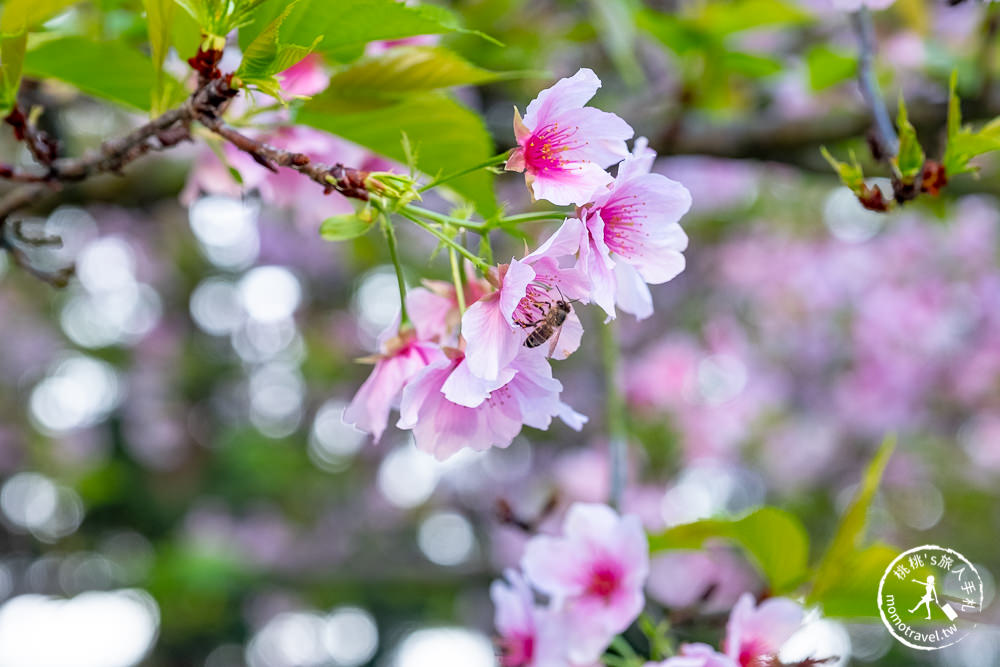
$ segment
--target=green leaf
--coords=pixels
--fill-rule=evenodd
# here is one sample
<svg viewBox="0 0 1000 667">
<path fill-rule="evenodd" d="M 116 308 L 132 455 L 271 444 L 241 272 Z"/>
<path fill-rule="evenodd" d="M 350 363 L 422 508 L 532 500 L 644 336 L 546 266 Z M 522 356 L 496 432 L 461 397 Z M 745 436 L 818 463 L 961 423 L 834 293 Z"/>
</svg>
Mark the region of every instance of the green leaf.
<svg viewBox="0 0 1000 667">
<path fill-rule="evenodd" d="M 176 7 L 174 0 L 144 0 L 147 18 L 152 62 L 155 71 L 153 88 L 151 100 L 151 109 L 153 116 L 162 113 L 167 107 L 172 94 L 168 89 L 168 84 L 174 80 L 163 71 L 162 67 L 171 44 L 172 29 Z"/>
<path fill-rule="evenodd" d="M 810 598 L 816 600 L 824 598 L 850 576 L 849 562 L 860 549 L 864 534 L 868 511 L 880 483 L 883 473 L 895 447 L 896 440 L 894 436 L 888 436 L 883 441 L 878 451 L 866 470 L 856 495 L 841 520 L 833 539 L 816 572 Z"/>
<path fill-rule="evenodd" d="M 287 44 L 311 44 L 322 35 L 321 50 L 335 59 L 347 62 L 354 59 L 362 53 L 365 44 L 371 41 L 397 39 L 428 34 L 440 34 L 463 30 L 457 17 L 447 9 L 428 4 L 411 5 L 393 0 L 300 0 L 282 23 L 279 32 L 279 42 Z M 286 3 L 270 0 L 258 10 L 251 23 L 240 30 L 240 44 L 245 49 L 284 9 Z"/>
<path fill-rule="evenodd" d="M 707 31 L 717 35 L 726 35 L 766 26 L 771 27 L 795 25 L 807 22 L 811 19 L 811 15 L 795 4 L 778 0 L 738 0 L 734 1 L 699 3 L 701 8 L 694 20 Z"/>
<path fill-rule="evenodd" d="M 988 123 L 977 132 L 962 124 L 960 105 L 960 101 L 956 91 L 957 81 L 957 72 L 953 71 L 950 82 L 950 88 L 947 143 L 942 162 L 947 176 L 978 171 L 977 167 L 970 164 L 970 160 L 977 156 L 1000 149 L 1000 116 Z"/>
<path fill-rule="evenodd" d="M 861 167 L 853 150 L 850 153 L 851 163 L 842 162 L 833 157 L 831 153 L 827 150 L 825 146 L 821 146 L 820 150 L 823 156 L 838 174 L 843 184 L 848 187 L 851 191 L 860 196 L 864 190 L 865 186 L 863 172 Z"/>
<path fill-rule="evenodd" d="M 320 228 L 321 237 L 329 241 L 341 241 L 350 240 L 364 235 L 373 228 L 377 219 L 374 215 L 367 221 L 358 215 L 353 213 L 330 217 L 323 221 Z"/>
<path fill-rule="evenodd" d="M 855 76 L 857 72 L 858 62 L 855 56 L 841 53 L 824 45 L 818 45 L 808 50 L 805 55 L 805 59 L 810 87 L 815 91 L 820 91 L 831 87 Z"/>
<path fill-rule="evenodd" d="M 150 107 L 150 91 L 156 76 L 152 63 L 140 52 L 120 42 L 95 42 L 82 37 L 72 36 L 42 42 L 27 52 L 24 69 L 33 76 L 53 78 L 70 84 L 88 94 L 108 100 L 142 111 L 148 111 Z"/>
<path fill-rule="evenodd" d="M 820 597 L 813 596 L 813 600 L 822 606 L 824 616 L 846 618 L 870 618 L 879 616 L 876 597 L 880 581 L 887 567 L 898 554 L 898 550 L 883 544 L 875 544 L 847 556 L 840 570 L 841 575 L 835 586 L 829 589 Z"/>
<path fill-rule="evenodd" d="M 717 538 L 731 540 L 743 548 L 768 581 L 773 592 L 778 594 L 790 591 L 803 580 L 807 572 L 808 550 L 808 540 L 804 527 L 794 515 L 774 507 L 762 507 L 736 519 L 708 519 L 673 527 L 662 533 L 650 536 L 650 550 L 656 552 L 671 549 L 692 549 L 701 548 L 706 540 Z"/>
<path fill-rule="evenodd" d="M 734 51 L 725 51 L 722 57 L 723 66 L 725 70 L 754 78 L 760 78 L 767 77 L 782 71 L 783 65 L 779 60 L 761 55 Z"/>
<path fill-rule="evenodd" d="M 448 49 L 435 46 L 404 46 L 394 48 L 380 54 L 365 57 L 333 74 L 325 94 L 328 98 L 335 96 L 346 98 L 390 99 L 408 93 L 437 90 L 454 86 L 479 84 L 513 76 L 509 74 L 499 73 L 477 67 Z"/>
<path fill-rule="evenodd" d="M 479 116 L 443 94 L 431 92 L 408 97 L 382 107 L 359 112 L 343 113 L 339 98 L 323 94 L 307 102 L 298 113 L 297 121 L 335 134 L 397 161 L 405 162 L 407 155 L 403 145 L 404 132 L 416 153 L 417 167 L 424 174 L 451 173 L 487 160 L 493 153 L 492 141 Z M 486 218 L 496 211 L 492 174 L 485 170 L 479 170 L 451 180 L 447 186 L 475 205 L 477 211 Z"/>
<path fill-rule="evenodd" d="M 908 185 L 913 183 L 915 179 L 922 171 L 925 159 L 925 155 L 917 137 L 915 129 L 908 117 L 904 99 L 900 94 L 897 122 L 899 134 L 899 148 L 898 153 L 893 159 L 893 163 L 903 183 Z"/>
<path fill-rule="evenodd" d="M 279 36 L 280 28 L 299 0 L 295 0 L 288 4 L 285 10 L 276 18 L 247 47 L 236 75 L 246 83 L 252 84 L 274 97 L 280 97 L 280 85 L 275 75 L 300 61 L 313 51 L 322 39 L 322 36 L 317 37 L 310 46 L 281 43 Z"/>
<path fill-rule="evenodd" d="M 3 7 L 0 17 L 0 114 L 6 115 L 15 104 L 22 74 L 27 44 L 27 34 L 30 28 L 43 22 L 55 14 L 72 4 L 76 0 L 9 0 Z"/>
</svg>

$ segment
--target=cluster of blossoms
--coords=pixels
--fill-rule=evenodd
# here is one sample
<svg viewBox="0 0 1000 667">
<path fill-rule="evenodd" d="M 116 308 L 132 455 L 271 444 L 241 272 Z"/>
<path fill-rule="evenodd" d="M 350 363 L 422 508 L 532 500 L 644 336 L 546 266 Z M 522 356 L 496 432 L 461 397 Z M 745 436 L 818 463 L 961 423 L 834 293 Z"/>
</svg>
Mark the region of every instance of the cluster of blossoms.
<svg viewBox="0 0 1000 667">
<path fill-rule="evenodd" d="M 417 446 L 443 460 L 465 446 L 479 450 L 509 444 L 525 425 L 545 430 L 556 416 L 578 431 L 587 419 L 561 401 L 562 384 L 553 378 L 547 356 L 563 360 L 578 348 L 584 329 L 570 303 L 596 303 L 613 319 L 617 308 L 643 319 L 653 312 L 648 284 L 665 283 L 683 270 L 687 238 L 678 222 L 691 205 L 690 193 L 680 184 L 650 170 L 655 155 L 640 138 L 629 154 L 626 142 L 634 131 L 618 116 L 585 106 L 602 84 L 591 70 L 583 69 L 542 92 L 513 123 L 517 142 L 506 168 L 524 172 L 533 197 L 578 208 L 557 231 L 526 256 L 491 268 L 482 279 L 471 275 L 466 282 L 462 301 L 472 305 L 462 314 L 454 287 L 433 284 L 409 291 L 405 301 L 410 324 L 396 322 L 380 337 L 376 367 L 345 413 L 345 421 L 379 438 L 393 406 L 400 405 L 398 427 L 413 430 Z M 605 168 L 618 164 L 614 178 Z"/>
<path fill-rule="evenodd" d="M 620 516 L 604 504 L 577 503 L 569 508 L 559 536 L 537 535 L 526 544 L 519 570 L 507 570 L 504 581 L 494 582 L 490 591 L 494 604 L 501 667 L 568 667 L 598 664 L 609 643 L 635 621 L 645 606 L 644 590 L 650 570 L 647 540 L 638 516 Z M 659 667 L 742 667 L 773 663 L 785 643 L 803 626 L 805 616 L 801 605 L 787 598 L 769 598 L 757 605 L 752 594 L 743 593 L 731 611 L 721 652 L 705 644 L 681 644 L 678 655 L 660 663 Z"/>
</svg>

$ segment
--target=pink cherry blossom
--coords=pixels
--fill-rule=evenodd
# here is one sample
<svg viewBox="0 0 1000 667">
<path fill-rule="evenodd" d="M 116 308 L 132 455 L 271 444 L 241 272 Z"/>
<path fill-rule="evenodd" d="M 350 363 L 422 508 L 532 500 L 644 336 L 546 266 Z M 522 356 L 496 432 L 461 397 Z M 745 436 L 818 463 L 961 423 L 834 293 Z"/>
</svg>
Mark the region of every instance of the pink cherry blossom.
<svg viewBox="0 0 1000 667">
<path fill-rule="evenodd" d="M 522 349 L 510 364 L 499 371 L 496 379 L 488 381 L 472 373 L 464 355 L 458 350 L 449 350 L 449 356 L 432 363 L 415 375 L 403 390 L 400 407 L 399 429 L 412 429 L 417 447 L 443 460 L 467 447 L 480 452 L 492 446 L 507 448 L 525 425 L 545 430 L 556 415 L 577 431 L 586 423 L 586 417 L 575 412 L 560 400 L 561 383 L 553 378 L 547 360 L 536 350 Z"/>
<path fill-rule="evenodd" d="M 615 314 L 615 305 L 641 319 L 652 314 L 652 300 L 647 284 L 661 284 L 677 276 L 686 267 L 683 253 L 689 240 L 678 222 L 691 206 L 691 196 L 683 185 L 660 174 L 649 173 L 656 154 L 647 147 L 645 138 L 636 140 L 634 150 L 619 167 L 617 176 L 608 191 L 597 195 L 592 205 L 580 210 L 586 225 L 579 247 L 579 258 L 584 271 L 593 282 L 591 297 L 612 318 Z"/>
<path fill-rule="evenodd" d="M 566 667 L 564 630 L 559 618 L 551 611 L 535 604 L 534 595 L 522 575 L 510 569 L 504 574 L 508 582 L 496 581 L 491 585 L 490 594 L 495 607 L 495 624 L 498 634 L 499 663 L 503 667 Z"/>
<path fill-rule="evenodd" d="M 541 93 L 528 105 L 524 119 L 515 108 L 514 129 L 517 145 L 506 164 L 506 169 L 526 173 L 526 181 L 534 197 L 547 200 L 558 205 L 582 205 L 590 201 L 593 194 L 608 185 L 612 180 L 605 168 L 617 163 L 627 155 L 626 141 L 635 133 L 626 122 L 614 114 L 584 106 L 600 88 L 601 82 L 592 70 L 584 68 L 571 77 L 563 79 Z"/>
<path fill-rule="evenodd" d="M 710 645 L 699 643 L 681 644 L 679 654 L 659 663 L 648 662 L 644 667 L 737 667 L 736 663 L 727 655 L 717 652 Z"/>
<path fill-rule="evenodd" d="M 416 373 L 431 363 L 443 358 L 443 354 L 436 344 L 418 339 L 414 330 L 399 332 L 397 319 L 380 335 L 378 343 L 379 352 L 373 371 L 359 389 L 343 414 L 343 422 L 373 435 L 375 443 L 379 441 L 387 425 L 390 411 L 397 403 L 404 386 Z"/>
<path fill-rule="evenodd" d="M 632 515 L 621 517 L 607 505 L 577 503 L 570 508 L 564 522 L 562 536 L 535 536 L 527 545 L 521 565 L 528 579 L 537 589 L 550 596 L 553 607 L 565 614 L 571 632 L 569 657 L 577 663 L 596 659 L 615 635 L 625 630 L 640 613 L 644 605 L 643 587 L 649 570 L 648 547 L 645 534 L 638 518 Z"/>
<path fill-rule="evenodd" d="M 497 379 L 499 373 L 517 354 L 532 329 L 555 305 L 557 300 L 585 300 L 590 289 L 588 281 L 576 268 L 562 266 L 559 259 L 569 255 L 575 245 L 574 237 L 582 226 L 577 220 L 577 228 L 569 221 L 532 253 L 520 260 L 512 259 L 510 263 L 497 267 L 491 277 L 498 287 L 496 291 L 485 295 L 469 307 L 462 319 L 462 333 L 467 342 L 466 357 L 473 373 L 487 380 Z M 558 344 L 551 355 L 562 360 L 578 348 L 584 330 L 574 309 L 570 311 L 558 335 Z M 548 351 L 550 344 L 546 343 L 540 348 Z"/>
<path fill-rule="evenodd" d="M 309 55 L 298 63 L 278 74 L 278 78 L 283 92 L 290 96 L 299 97 L 297 96 L 307 97 L 315 95 L 324 90 L 329 85 L 329 76 L 323 68 L 321 57 L 315 53 Z"/>
<path fill-rule="evenodd" d="M 768 599 L 756 606 L 752 594 L 745 593 L 737 602 L 732 611 L 727 626 L 723 648 L 726 654 L 742 667 L 748 667 L 757 658 L 776 655 L 782 646 L 802 624 L 804 615 L 801 605 L 789 599 L 777 597 Z"/>
</svg>

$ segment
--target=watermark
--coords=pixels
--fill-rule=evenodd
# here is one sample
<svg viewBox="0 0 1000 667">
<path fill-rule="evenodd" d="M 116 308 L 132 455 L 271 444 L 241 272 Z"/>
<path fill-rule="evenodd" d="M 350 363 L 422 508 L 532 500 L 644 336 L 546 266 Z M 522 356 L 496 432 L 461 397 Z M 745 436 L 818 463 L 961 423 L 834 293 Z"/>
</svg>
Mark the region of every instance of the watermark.
<svg viewBox="0 0 1000 667">
<path fill-rule="evenodd" d="M 975 626 L 983 605 L 983 582 L 976 569 L 968 559 L 954 550 L 934 545 L 925 545 L 905 551 L 890 563 L 881 579 L 878 592 L 878 606 L 883 622 L 893 636 L 906 646 L 921 650 L 936 650 L 955 644 L 966 636 Z"/>
</svg>

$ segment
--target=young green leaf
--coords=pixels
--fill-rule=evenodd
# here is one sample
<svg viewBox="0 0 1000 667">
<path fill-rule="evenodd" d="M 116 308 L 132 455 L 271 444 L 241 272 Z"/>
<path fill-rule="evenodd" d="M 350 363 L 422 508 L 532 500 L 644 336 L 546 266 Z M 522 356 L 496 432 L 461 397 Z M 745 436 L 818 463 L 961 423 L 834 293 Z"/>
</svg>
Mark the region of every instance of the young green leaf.
<svg viewBox="0 0 1000 667">
<path fill-rule="evenodd" d="M 788 512 L 772 507 L 762 507 L 736 519 L 707 519 L 673 527 L 657 535 L 651 535 L 649 539 L 651 552 L 656 552 L 671 549 L 700 549 L 706 540 L 718 538 L 732 541 L 743 548 L 768 581 L 773 592 L 779 594 L 789 591 L 802 582 L 806 574 L 808 558 L 808 538 L 804 528 L 798 518 Z"/>
<path fill-rule="evenodd" d="M 151 55 L 155 74 L 151 102 L 151 109 L 153 116 L 161 113 L 167 108 L 171 94 L 167 89 L 172 79 L 163 71 L 162 67 L 171 44 L 171 38 L 176 6 L 174 0 L 144 0 L 147 18 Z"/>
<path fill-rule="evenodd" d="M 423 174 L 451 173 L 487 160 L 494 152 L 491 138 L 479 116 L 443 94 L 431 92 L 407 97 L 383 107 L 345 114 L 336 97 L 320 95 L 305 103 L 297 115 L 297 121 L 335 134 L 397 161 L 405 162 L 408 157 L 401 138 L 404 132 L 416 153 L 416 166 Z M 493 188 L 494 175 L 485 170 L 478 170 L 449 181 L 448 187 L 475 205 L 477 211 L 487 218 L 497 209 Z"/>
<path fill-rule="evenodd" d="M 247 46 L 241 63 L 235 75 L 246 83 L 255 86 L 273 97 L 280 98 L 280 84 L 275 76 L 300 61 L 312 52 L 323 38 L 318 36 L 309 47 L 292 44 L 283 44 L 279 38 L 280 29 L 282 24 L 294 9 L 299 0 L 295 0 L 288 4 L 284 11 L 276 18 Z"/>
<path fill-rule="evenodd" d="M 851 163 L 848 163 L 836 160 L 824 145 L 820 149 L 823 156 L 838 174 L 843 184 L 859 197 L 865 186 L 863 172 L 854 152 L 850 152 Z"/>
<path fill-rule="evenodd" d="M 875 544 L 849 554 L 841 565 L 839 578 L 834 586 L 828 589 L 820 596 L 812 596 L 812 600 L 822 605 L 823 616 L 845 618 L 870 618 L 879 616 L 875 592 L 887 567 L 898 554 L 899 550 L 884 544 Z"/>
<path fill-rule="evenodd" d="M 885 469 L 895 447 L 896 440 L 894 436 L 888 436 L 883 441 L 878 451 L 866 470 L 860 486 L 853 500 L 842 518 L 832 541 L 817 570 L 810 598 L 814 600 L 822 599 L 838 586 L 850 575 L 850 570 L 844 570 L 856 553 L 860 550 L 869 509 L 882 478 Z"/>
<path fill-rule="evenodd" d="M 893 159 L 893 165 L 903 184 L 910 185 L 922 171 L 925 159 L 925 155 L 917 137 L 915 129 L 911 122 L 909 121 L 904 99 L 900 94 L 897 122 L 899 137 L 899 149 L 897 154 Z"/>
<path fill-rule="evenodd" d="M 377 219 L 373 215 L 369 221 L 354 213 L 330 217 L 323 221 L 320 227 L 320 233 L 323 239 L 330 241 L 341 241 L 350 240 L 362 236 L 372 229 Z"/>
<path fill-rule="evenodd" d="M 946 175 L 950 178 L 957 174 L 973 172 L 977 172 L 977 167 L 969 163 L 976 156 L 1000 149 L 1000 117 L 995 119 L 976 132 L 969 127 L 962 125 L 960 101 L 956 91 L 957 83 L 957 72 L 953 72 L 950 81 L 950 89 L 948 119 L 948 134 L 946 147 L 942 162 Z"/>
</svg>

